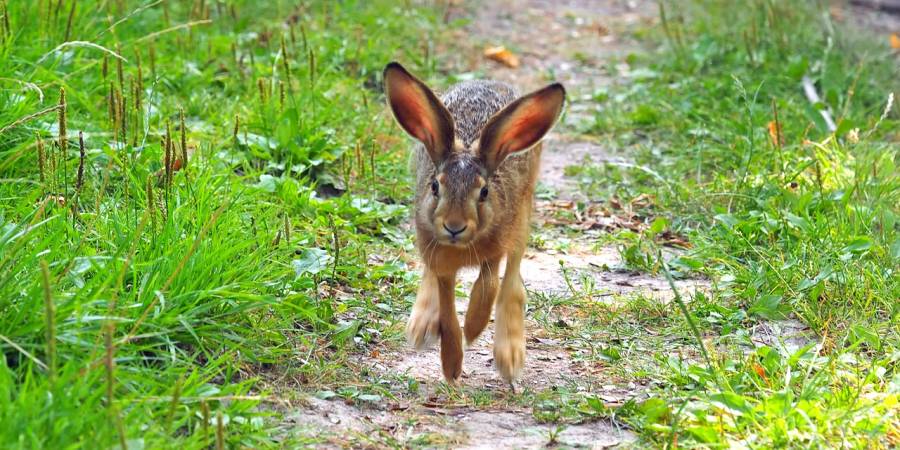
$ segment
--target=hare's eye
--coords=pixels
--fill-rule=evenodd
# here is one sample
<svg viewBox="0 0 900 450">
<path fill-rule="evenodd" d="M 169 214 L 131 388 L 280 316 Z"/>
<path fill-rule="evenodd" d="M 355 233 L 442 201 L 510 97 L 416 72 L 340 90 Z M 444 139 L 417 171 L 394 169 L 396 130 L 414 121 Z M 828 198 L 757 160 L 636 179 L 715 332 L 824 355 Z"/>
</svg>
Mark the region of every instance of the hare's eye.
<svg viewBox="0 0 900 450">
<path fill-rule="evenodd" d="M 438 182 L 435 180 L 433 180 L 431 184 L 431 189 L 432 193 L 434 196 L 438 196 L 438 192 L 439 188 Z"/>
<path fill-rule="evenodd" d="M 480 201 L 482 201 L 486 200 L 489 191 L 487 186 L 484 187 L 483 186 L 480 192 Z"/>
</svg>

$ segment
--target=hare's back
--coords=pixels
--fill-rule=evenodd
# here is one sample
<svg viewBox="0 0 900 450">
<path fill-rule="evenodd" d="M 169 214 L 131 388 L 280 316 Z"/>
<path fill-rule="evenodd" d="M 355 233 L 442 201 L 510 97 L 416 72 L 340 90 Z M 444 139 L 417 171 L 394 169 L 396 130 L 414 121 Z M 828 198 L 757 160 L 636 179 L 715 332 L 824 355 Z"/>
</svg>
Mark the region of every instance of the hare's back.
<svg viewBox="0 0 900 450">
<path fill-rule="evenodd" d="M 502 82 L 491 80 L 472 80 L 459 83 L 452 86 L 444 94 L 441 99 L 453 117 L 456 128 L 456 135 L 467 147 L 479 136 L 482 128 L 492 116 L 517 98 L 518 94 L 514 87 Z"/>
</svg>

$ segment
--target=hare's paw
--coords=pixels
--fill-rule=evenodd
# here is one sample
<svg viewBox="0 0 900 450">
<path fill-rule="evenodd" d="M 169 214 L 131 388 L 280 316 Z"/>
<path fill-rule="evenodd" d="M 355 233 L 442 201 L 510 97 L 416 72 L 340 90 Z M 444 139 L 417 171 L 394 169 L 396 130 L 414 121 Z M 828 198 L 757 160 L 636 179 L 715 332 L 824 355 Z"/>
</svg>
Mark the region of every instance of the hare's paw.
<svg viewBox="0 0 900 450">
<path fill-rule="evenodd" d="M 441 331 L 441 355 L 442 371 L 447 382 L 451 385 L 458 385 L 462 373 L 463 363 L 463 351 L 461 339 L 461 334 L 457 325 L 455 331 L 451 330 L 445 333 L 443 328 Z"/>
<path fill-rule="evenodd" d="M 417 350 L 424 350 L 431 347 L 436 343 L 439 336 L 439 313 L 438 308 L 430 305 L 423 307 L 415 306 L 406 326 L 406 334 L 408 342 Z"/>
<path fill-rule="evenodd" d="M 514 382 L 520 377 L 525 361 L 525 343 L 523 337 L 508 337 L 496 339 L 494 349 L 494 363 L 497 370 L 503 380 L 510 383 Z"/>
</svg>

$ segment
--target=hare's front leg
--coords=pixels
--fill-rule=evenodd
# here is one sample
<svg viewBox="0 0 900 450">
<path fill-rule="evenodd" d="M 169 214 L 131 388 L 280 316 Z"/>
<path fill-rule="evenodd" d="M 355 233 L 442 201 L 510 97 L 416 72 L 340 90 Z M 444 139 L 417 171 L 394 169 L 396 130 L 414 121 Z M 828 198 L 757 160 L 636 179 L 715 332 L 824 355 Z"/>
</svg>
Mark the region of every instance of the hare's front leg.
<svg viewBox="0 0 900 450">
<path fill-rule="evenodd" d="M 524 365 L 525 356 L 524 311 L 526 293 L 523 281 L 520 274 L 520 265 L 524 252 L 524 247 L 511 251 L 507 256 L 506 268 L 497 301 L 495 325 L 494 359 L 496 368 L 504 380 L 511 383 L 518 378 Z"/>
<path fill-rule="evenodd" d="M 464 333 L 466 341 L 466 345 L 470 345 L 475 341 L 485 328 L 490 318 L 494 302 L 496 298 L 499 286 L 499 259 L 484 261 L 481 266 L 479 276 L 472 288 L 469 304 L 465 318 Z"/>
<path fill-rule="evenodd" d="M 426 267 L 417 293 L 417 297 L 407 324 L 406 331 L 407 339 L 414 348 L 421 350 L 428 348 L 435 343 L 439 335 L 440 317 L 438 280 L 436 274 Z"/>
<path fill-rule="evenodd" d="M 457 383 L 462 373 L 463 354 L 462 341 L 462 333 L 458 322 L 455 305 L 455 280 L 456 276 L 455 272 L 451 274 L 443 275 L 437 277 L 438 294 L 440 304 L 439 309 L 439 315 L 441 346 L 440 350 L 443 373 L 447 381 L 451 383 Z"/>
</svg>

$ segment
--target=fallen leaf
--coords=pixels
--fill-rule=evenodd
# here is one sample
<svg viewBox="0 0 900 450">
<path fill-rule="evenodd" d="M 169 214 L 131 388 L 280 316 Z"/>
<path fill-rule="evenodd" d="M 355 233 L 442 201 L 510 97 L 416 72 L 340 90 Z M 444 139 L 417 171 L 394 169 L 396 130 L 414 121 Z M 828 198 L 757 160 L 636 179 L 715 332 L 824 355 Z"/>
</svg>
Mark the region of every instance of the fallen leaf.
<svg viewBox="0 0 900 450">
<path fill-rule="evenodd" d="M 489 47 L 484 50 L 484 56 L 492 60 L 511 68 L 517 68 L 520 64 L 518 57 L 503 46 L 492 46 L 494 47 Z"/>
<path fill-rule="evenodd" d="M 842 8 L 838 6 L 834 5 L 829 8 L 829 12 L 832 18 L 836 21 L 842 22 L 844 19 L 844 12 Z"/>
<path fill-rule="evenodd" d="M 176 154 L 173 162 L 172 163 L 172 170 L 173 174 L 179 171 L 183 168 L 182 154 Z M 163 178 L 165 174 L 165 162 L 163 157 L 163 168 L 160 169 L 153 175 L 158 178 L 158 186 L 164 181 Z M 194 154 L 196 150 L 196 146 L 192 143 L 187 146 L 187 155 L 188 161 L 194 160 Z"/>
<path fill-rule="evenodd" d="M 893 49 L 897 49 L 900 50 L 900 36 L 896 33 L 892 33 L 890 36 L 890 45 Z"/>
<path fill-rule="evenodd" d="M 602 37 L 610 34 L 610 30 L 605 25 L 601 24 L 596 24 L 596 28 L 598 35 Z"/>
<path fill-rule="evenodd" d="M 632 208 L 643 208 L 652 205 L 653 201 L 652 197 L 645 193 L 644 193 L 631 200 L 630 204 L 631 204 Z"/>
<path fill-rule="evenodd" d="M 760 365 L 758 364 L 753 364 L 753 369 L 759 377 L 763 379 L 767 384 L 770 384 L 768 377 L 766 376 L 766 372 L 764 368 Z"/>
</svg>

